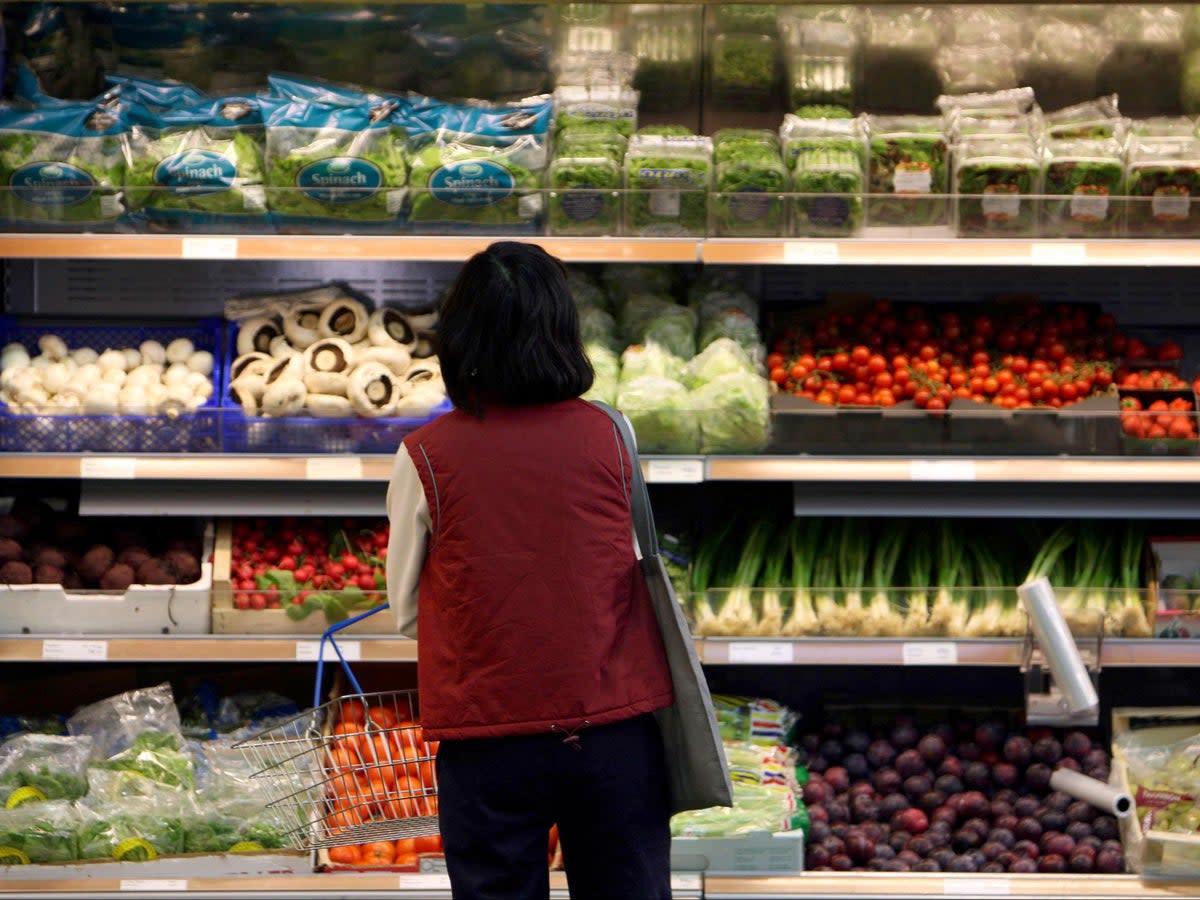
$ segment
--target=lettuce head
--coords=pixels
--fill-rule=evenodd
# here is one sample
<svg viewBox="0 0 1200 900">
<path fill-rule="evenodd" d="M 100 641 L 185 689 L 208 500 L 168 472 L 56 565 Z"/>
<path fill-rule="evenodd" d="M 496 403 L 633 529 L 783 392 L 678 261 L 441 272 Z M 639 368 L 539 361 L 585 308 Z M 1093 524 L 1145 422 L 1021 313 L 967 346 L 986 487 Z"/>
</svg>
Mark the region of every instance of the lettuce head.
<svg viewBox="0 0 1200 900">
<path fill-rule="evenodd" d="M 729 453 L 761 451 L 768 444 L 770 432 L 769 387 L 766 378 L 744 371 L 735 371 L 715 377 L 692 392 L 693 406 L 697 410 L 701 432 L 701 453 Z"/>
<path fill-rule="evenodd" d="M 644 453 L 697 454 L 700 443 L 700 429 L 691 393 L 679 382 L 666 378 L 650 375 L 637 378 L 623 384 L 617 399 L 617 406 L 629 419 L 635 431 L 639 451 Z"/>
</svg>

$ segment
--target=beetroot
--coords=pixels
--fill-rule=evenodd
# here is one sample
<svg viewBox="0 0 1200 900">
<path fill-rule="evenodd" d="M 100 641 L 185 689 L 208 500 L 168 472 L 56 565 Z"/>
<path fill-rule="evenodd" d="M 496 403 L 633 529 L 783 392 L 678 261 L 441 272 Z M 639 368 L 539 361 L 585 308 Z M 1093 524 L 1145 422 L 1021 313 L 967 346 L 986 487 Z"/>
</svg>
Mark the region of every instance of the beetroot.
<svg viewBox="0 0 1200 900">
<path fill-rule="evenodd" d="M 898 772 L 890 768 L 880 768 L 874 775 L 872 779 L 876 790 L 881 795 L 887 795 L 896 793 L 901 790 L 903 780 Z"/>
<path fill-rule="evenodd" d="M 926 766 L 924 761 L 920 754 L 915 750 L 906 750 L 897 757 L 895 765 L 896 771 L 904 778 L 922 774 L 926 771 Z"/>
<path fill-rule="evenodd" d="M 1030 790 L 1036 793 L 1043 793 L 1048 789 L 1052 771 L 1049 766 L 1041 763 L 1034 763 L 1026 769 L 1024 782 L 1026 787 Z"/>
<path fill-rule="evenodd" d="M 1042 873 L 1055 874 L 1060 874 L 1067 871 L 1067 866 L 1066 861 L 1062 856 L 1052 855 L 1043 856 L 1038 863 L 1038 871 Z"/>
<path fill-rule="evenodd" d="M 1075 731 L 1068 734 L 1064 739 L 1062 745 L 1063 750 L 1067 755 L 1076 759 L 1082 761 L 1092 748 L 1092 740 L 1085 734 L 1079 731 Z"/>
<path fill-rule="evenodd" d="M 850 780 L 847 772 L 843 767 L 837 766 L 833 766 L 826 770 L 823 774 L 824 779 L 835 794 L 839 794 L 848 791 L 850 786 Z"/>
<path fill-rule="evenodd" d="M 1016 874 L 1033 874 L 1038 871 L 1037 864 L 1033 859 L 1026 857 L 1018 857 L 1008 868 L 1009 873 Z"/>
<path fill-rule="evenodd" d="M 883 740 L 878 740 L 870 744 L 866 752 L 866 756 L 869 763 L 876 768 L 881 768 L 890 765 L 895 758 L 896 752 L 891 743 Z"/>
</svg>

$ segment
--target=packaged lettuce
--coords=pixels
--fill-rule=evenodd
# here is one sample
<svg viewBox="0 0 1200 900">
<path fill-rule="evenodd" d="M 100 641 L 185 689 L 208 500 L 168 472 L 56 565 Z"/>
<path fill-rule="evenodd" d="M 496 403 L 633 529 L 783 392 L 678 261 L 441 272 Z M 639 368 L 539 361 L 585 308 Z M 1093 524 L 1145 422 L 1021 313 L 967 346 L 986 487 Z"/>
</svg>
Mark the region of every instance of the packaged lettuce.
<svg viewBox="0 0 1200 900">
<path fill-rule="evenodd" d="M 126 176 L 126 199 L 131 212 L 143 214 L 150 226 L 178 231 L 246 229 L 268 225 L 263 152 L 263 124 L 259 100 L 251 97 L 226 97 L 169 110 L 132 125 L 129 138 L 131 159 Z"/>
<path fill-rule="evenodd" d="M 869 216 L 872 224 L 916 226 L 940 224 L 945 220 L 947 207 L 945 197 L 948 185 L 948 149 L 941 117 L 902 116 L 898 117 L 871 117 L 868 121 L 870 132 L 869 192 L 872 196 L 869 202 Z"/>
<path fill-rule="evenodd" d="M 696 340 L 697 318 L 695 313 L 691 308 L 677 304 L 672 304 L 647 321 L 630 335 L 631 340 L 640 344 L 652 344 L 660 345 L 672 354 L 682 360 L 690 359 L 696 353 Z"/>
<path fill-rule="evenodd" d="M 822 115 L 817 117 L 786 114 L 779 133 L 785 164 L 789 170 L 794 169 L 800 153 L 807 150 L 847 151 L 858 155 L 865 170 L 867 162 L 867 135 L 865 118 L 858 117 Z M 829 112 L 828 108 L 813 108 L 823 114 Z"/>
<path fill-rule="evenodd" d="M 1035 236 L 1037 225 L 1036 197 L 1041 189 L 1041 158 L 1032 139 L 1011 138 L 1007 139 L 969 139 L 960 144 L 956 154 L 955 182 L 957 197 L 957 228 L 960 236 L 1000 235 L 1011 236 Z"/>
<path fill-rule="evenodd" d="M 796 796 L 789 786 L 777 784 L 748 784 L 741 780 L 733 781 L 733 806 L 729 808 L 717 807 L 680 813 L 671 817 L 671 832 L 673 837 L 716 838 L 758 833 L 775 833 L 793 829 L 793 819 L 797 810 Z"/>
<path fill-rule="evenodd" d="M 1121 144 L 1112 139 L 1092 140 L 1048 141 L 1043 193 L 1048 197 L 1043 202 L 1043 235 L 1057 237 L 1110 236 L 1117 234 L 1121 205 L 1112 201 L 1124 193 L 1125 170 Z"/>
<path fill-rule="evenodd" d="M 63 102 L 31 110 L 0 108 L 0 183 L 7 186 L 0 204 L 0 218 L 17 230 L 99 230 L 114 227 L 124 212 L 122 192 L 127 163 L 129 118 L 136 104 L 115 95 L 98 102 Z"/>
<path fill-rule="evenodd" d="M 711 53 L 711 89 L 713 101 L 722 106 L 739 108 L 746 103 L 769 103 L 774 93 L 776 74 L 777 43 L 775 38 L 766 34 L 727 32 L 715 35 Z"/>
<path fill-rule="evenodd" d="M 704 235 L 707 223 L 706 210 L 707 193 L 712 179 L 712 143 L 710 138 L 698 136 L 655 136 L 637 135 L 631 140 L 625 162 L 626 208 L 627 233 L 636 236 L 667 236 Z"/>
<path fill-rule="evenodd" d="M 270 209 L 282 230 L 295 232 L 350 231 L 368 228 L 395 231 L 404 200 L 407 171 L 405 162 L 406 126 L 404 115 L 395 101 L 335 106 L 288 99 L 262 99 L 266 133 L 266 167 Z"/>
<path fill-rule="evenodd" d="M 629 138 L 637 128 L 637 109 L 640 93 L 632 88 L 615 85 L 584 86 L 567 84 L 559 87 L 554 94 L 556 128 L 561 131 L 576 125 L 593 122 L 604 122 L 609 124 L 619 133 Z"/>
<path fill-rule="evenodd" d="M 1127 230 L 1132 235 L 1158 237 L 1193 237 L 1200 234 L 1200 211 L 1192 209 L 1193 195 L 1200 197 L 1200 141 L 1189 138 L 1177 140 L 1146 140 L 1135 142 L 1129 151 L 1128 172 Z"/>
<path fill-rule="evenodd" d="M 719 146 L 712 214 L 714 230 L 720 236 L 782 236 L 786 217 L 786 206 L 782 195 L 787 189 L 788 178 L 779 153 L 777 143 L 769 133 L 765 133 L 768 140 L 734 140 L 727 137 Z"/>
<path fill-rule="evenodd" d="M 1035 108 L 1035 98 L 1032 89 L 1024 87 L 991 91 L 945 94 L 938 97 L 936 103 L 938 110 L 949 118 L 955 116 L 967 116 L 981 118 L 1008 118 L 1030 114 Z"/>
<path fill-rule="evenodd" d="M 191 85 L 171 80 L 152 79 L 120 74 L 108 74 L 105 79 L 108 84 L 125 92 L 142 105 L 153 111 L 171 110 L 177 107 L 190 107 L 204 102 L 207 98 L 203 91 Z"/>
<path fill-rule="evenodd" d="M 0 805 L 9 810 L 25 804 L 59 800 L 75 800 L 88 793 L 87 766 L 92 749 L 92 739 L 87 736 L 72 737 L 36 734 L 23 734 L 15 737 L 0 746 Z"/>
<path fill-rule="evenodd" d="M 621 356 L 621 383 L 629 382 L 645 376 L 652 376 L 681 382 L 684 378 L 685 362 L 661 345 L 652 342 L 645 345 L 630 345 Z"/>
<path fill-rule="evenodd" d="M 716 164 L 741 155 L 751 149 L 756 148 L 779 154 L 779 138 L 768 129 L 738 128 L 726 128 L 718 131 L 713 135 L 713 158 Z"/>
<path fill-rule="evenodd" d="M 622 166 L 625 140 L 619 132 L 609 133 L 569 129 L 560 135 L 557 145 L 557 154 L 547 170 L 546 183 L 548 188 L 549 228 L 551 233 L 571 235 L 616 235 L 620 225 Z"/>
<path fill-rule="evenodd" d="M 831 105 L 848 110 L 854 107 L 854 82 L 855 60 L 851 50 L 821 53 L 798 50 L 790 50 L 786 59 L 789 107 L 793 109 L 814 105 Z"/>
<path fill-rule="evenodd" d="M 680 124 L 668 123 L 645 126 L 638 129 L 634 136 L 683 137 L 688 137 L 693 136 L 691 130 L 686 126 Z"/>
<path fill-rule="evenodd" d="M 757 301 L 747 293 L 741 282 L 731 276 L 711 279 L 702 289 L 689 291 L 688 304 L 696 309 L 702 325 L 709 319 L 730 311 L 740 312 L 755 320 L 759 317 L 759 307 Z"/>
<path fill-rule="evenodd" d="M 636 343 L 636 339 L 656 317 L 668 313 L 677 305 L 673 298 L 667 294 L 636 289 L 619 305 L 618 320 L 623 336 Z"/>
<path fill-rule="evenodd" d="M 755 373 L 755 367 L 749 355 L 740 343 L 728 337 L 722 337 L 711 342 L 697 355 L 687 363 L 684 376 L 684 384 L 690 389 L 694 389 L 723 375 L 735 372 Z"/>
<path fill-rule="evenodd" d="M 1128 135 L 1133 139 L 1144 138 L 1197 138 L 1197 129 L 1195 120 L 1187 116 L 1158 116 L 1131 120 L 1127 124 Z"/>
<path fill-rule="evenodd" d="M 611 405 L 616 403 L 620 380 L 620 358 L 605 344 L 591 342 L 585 344 L 585 352 L 593 368 L 594 378 L 591 389 L 582 397 L 587 400 L 595 400 Z"/>
<path fill-rule="evenodd" d="M 792 179 L 792 190 L 795 194 L 793 230 L 797 236 L 844 236 L 856 234 L 861 230 L 863 222 L 863 193 L 865 180 L 860 155 L 853 151 L 834 147 L 804 149 L 797 156 Z"/>
<path fill-rule="evenodd" d="M 77 834 L 79 828 L 80 816 L 76 806 L 67 801 L 54 801 L 0 810 L 0 865 L 27 865 L 31 863 L 55 863 L 70 862 L 80 858 Z"/>
<path fill-rule="evenodd" d="M 1118 99 L 1116 95 L 1109 95 L 1044 114 L 1043 127 L 1045 138 L 1055 140 L 1124 138 L 1124 123 L 1118 110 Z"/>
<path fill-rule="evenodd" d="M 693 454 L 698 453 L 700 442 L 699 422 L 694 409 L 690 392 L 679 382 L 658 376 L 646 375 L 622 382 L 617 399 L 617 407 L 629 418 L 635 433 L 639 451 L 644 453 Z"/>
<path fill-rule="evenodd" d="M 714 377 L 692 391 L 693 406 L 700 420 L 702 453 L 749 453 L 764 449 L 769 442 L 770 430 L 769 384 L 766 379 L 752 372 L 736 371 Z"/>
</svg>

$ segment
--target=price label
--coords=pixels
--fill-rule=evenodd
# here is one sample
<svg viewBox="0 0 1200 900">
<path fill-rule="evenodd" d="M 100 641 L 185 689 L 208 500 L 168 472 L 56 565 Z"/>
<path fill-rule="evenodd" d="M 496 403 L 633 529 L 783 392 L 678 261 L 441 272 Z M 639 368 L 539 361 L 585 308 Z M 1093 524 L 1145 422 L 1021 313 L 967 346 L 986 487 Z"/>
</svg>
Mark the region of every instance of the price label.
<svg viewBox="0 0 1200 900">
<path fill-rule="evenodd" d="M 811 241 L 794 241 L 784 244 L 784 261 L 788 263 L 824 263 L 837 262 L 840 256 L 839 245 L 833 242 Z"/>
<path fill-rule="evenodd" d="M 700 483 L 704 481 L 704 464 L 702 459 L 653 459 L 648 461 L 646 480 L 652 483 Z"/>
<path fill-rule="evenodd" d="M 1003 878 L 980 878 L 975 875 L 961 879 L 946 878 L 943 882 L 945 895 L 958 896 L 1007 896 L 1011 893 L 1010 880 Z"/>
<path fill-rule="evenodd" d="M 399 876 L 399 890 L 444 890 L 449 891 L 451 887 L 449 875 L 440 873 L 419 873 Z"/>
<path fill-rule="evenodd" d="M 1077 265 L 1087 262 L 1087 249 L 1086 244 L 1077 242 L 1061 242 L 1053 241 L 1033 243 L 1030 250 L 1031 261 L 1036 264 L 1065 265 Z"/>
<path fill-rule="evenodd" d="M 134 479 L 136 475 L 136 459 L 127 457 L 116 457 L 96 456 L 83 458 L 80 463 L 80 476 L 85 479 Z"/>
<path fill-rule="evenodd" d="M 913 460 L 910 469 L 911 481 L 944 481 L 948 482 L 971 481 L 976 481 L 976 468 L 974 460 Z"/>
<path fill-rule="evenodd" d="M 671 891 L 699 891 L 702 886 L 702 876 L 698 873 L 672 873 L 670 880 Z"/>
<path fill-rule="evenodd" d="M 344 481 L 363 480 L 363 467 L 361 458 L 350 456 L 345 457 L 317 457 L 309 458 L 306 462 L 306 476 L 307 480 L 324 481 Z"/>
<path fill-rule="evenodd" d="M 55 640 L 43 640 L 42 651 L 42 659 L 49 660 L 81 661 L 88 662 L 103 661 L 107 659 L 108 643 L 102 640 Z"/>
<path fill-rule="evenodd" d="M 794 645 L 787 642 L 738 641 L 729 643 L 729 663 L 758 664 L 789 664 L 794 662 Z"/>
<path fill-rule="evenodd" d="M 215 237 L 183 237 L 181 241 L 181 259 L 236 259 L 238 255 L 238 242 L 237 238 Z"/>
<path fill-rule="evenodd" d="M 297 641 L 295 653 L 297 661 L 316 661 L 320 646 L 320 641 Z M 339 641 L 336 646 L 341 650 L 342 658 L 348 661 L 361 661 L 361 643 L 357 641 Z M 327 642 L 324 647 L 323 658 L 325 662 L 338 661 L 338 656 L 332 645 Z"/>
<path fill-rule="evenodd" d="M 958 665 L 957 646 L 954 642 L 905 642 L 902 648 L 903 665 Z"/>
<path fill-rule="evenodd" d="M 145 892 L 151 892 L 188 891 L 188 881 L 183 879 L 121 879 L 120 884 L 120 891 Z"/>
</svg>

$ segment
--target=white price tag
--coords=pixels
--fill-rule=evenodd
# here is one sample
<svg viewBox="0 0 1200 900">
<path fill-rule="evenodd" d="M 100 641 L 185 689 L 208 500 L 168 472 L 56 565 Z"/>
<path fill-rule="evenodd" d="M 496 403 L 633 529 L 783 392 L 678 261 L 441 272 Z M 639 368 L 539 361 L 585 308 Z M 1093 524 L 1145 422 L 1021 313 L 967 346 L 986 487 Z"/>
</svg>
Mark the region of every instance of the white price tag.
<svg viewBox="0 0 1200 900">
<path fill-rule="evenodd" d="M 299 661 L 316 661 L 320 646 L 320 641 L 296 641 L 295 658 Z M 357 641 L 348 641 L 338 640 L 337 647 L 341 650 L 342 656 L 346 661 L 361 661 L 361 643 Z M 332 645 L 327 642 L 324 648 L 323 658 L 325 662 L 338 661 L 338 656 Z"/>
<path fill-rule="evenodd" d="M 913 460 L 910 469 L 911 481 L 943 481 L 952 482 L 976 480 L 976 468 L 974 460 Z"/>
<path fill-rule="evenodd" d="M 743 641 L 736 641 L 729 644 L 729 663 L 764 664 L 789 664 L 794 662 L 794 645 L 789 642 Z"/>
<path fill-rule="evenodd" d="M 697 891 L 701 889 L 702 885 L 702 876 L 698 873 L 672 873 L 670 879 L 671 891 Z"/>
<path fill-rule="evenodd" d="M 902 648 L 903 665 L 958 665 L 957 646 L 954 642 L 905 642 Z"/>
<path fill-rule="evenodd" d="M 1036 264 L 1058 264 L 1069 265 L 1087 263 L 1087 249 L 1086 244 L 1066 241 L 1052 241 L 1032 243 L 1030 253 L 1031 261 Z"/>
<path fill-rule="evenodd" d="M 980 878 L 976 876 L 959 879 L 946 878 L 943 882 L 945 895 L 958 896 L 1007 896 L 1011 893 L 1010 880 L 1005 878 Z"/>
<path fill-rule="evenodd" d="M 136 475 L 136 459 L 127 457 L 90 456 L 80 460 L 80 477 L 86 479 L 134 479 Z"/>
<path fill-rule="evenodd" d="M 346 481 L 361 480 L 363 476 L 363 467 L 361 458 L 351 456 L 317 457 L 309 458 L 306 462 L 306 476 L 307 480 L 324 481 Z"/>
<path fill-rule="evenodd" d="M 236 259 L 238 255 L 238 238 L 210 237 L 183 237 L 181 241 L 181 259 Z"/>
<path fill-rule="evenodd" d="M 120 891 L 143 892 L 149 892 L 188 891 L 188 881 L 183 879 L 121 879 L 120 884 Z"/>
<path fill-rule="evenodd" d="M 42 651 L 42 659 L 46 660 L 89 661 L 103 661 L 107 659 L 108 645 L 107 641 L 101 640 L 54 640 L 43 640 Z"/>
<path fill-rule="evenodd" d="M 449 875 L 440 873 L 406 874 L 399 876 L 399 890 L 444 890 L 449 891 L 451 887 Z"/>
<path fill-rule="evenodd" d="M 654 483 L 700 483 L 704 481 L 704 464 L 702 459 L 650 459 L 648 463 L 646 477 L 647 482 Z"/>
<path fill-rule="evenodd" d="M 833 242 L 811 241 L 791 241 L 784 244 L 784 262 L 789 263 L 810 263 L 835 262 L 839 260 L 839 245 Z"/>
</svg>

